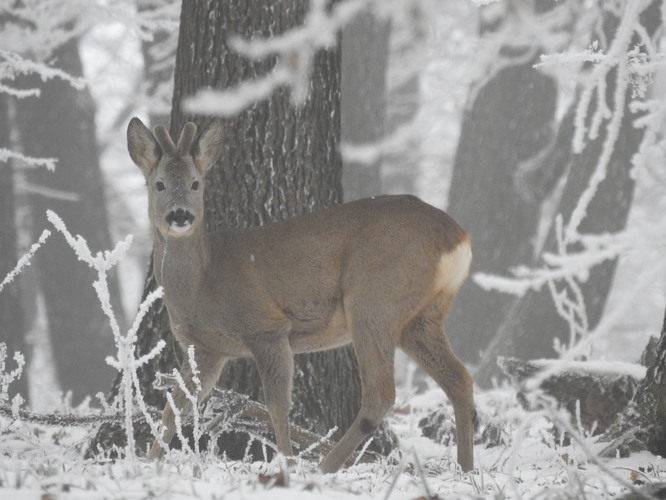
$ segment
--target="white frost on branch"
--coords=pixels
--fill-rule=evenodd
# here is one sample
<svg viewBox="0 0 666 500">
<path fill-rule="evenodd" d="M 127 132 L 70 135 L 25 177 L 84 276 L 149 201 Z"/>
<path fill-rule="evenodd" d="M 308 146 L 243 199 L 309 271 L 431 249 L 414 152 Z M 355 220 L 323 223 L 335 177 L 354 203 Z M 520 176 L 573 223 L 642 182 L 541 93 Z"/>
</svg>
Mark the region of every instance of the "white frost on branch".
<svg viewBox="0 0 666 500">
<path fill-rule="evenodd" d="M 132 417 L 135 398 L 146 420 L 155 432 L 159 427 L 152 419 L 141 394 L 137 370 L 159 354 L 166 344 L 161 339 L 149 353 L 136 360 L 135 353 L 138 328 L 148 309 L 164 294 L 161 287 L 151 292 L 139 307 L 139 311 L 127 335 L 122 335 L 113 311 L 108 285 L 108 272 L 124 257 L 133 239 L 130 234 L 112 250 L 98 252 L 93 255 L 85 239 L 79 235 L 75 237 L 68 231 L 63 220 L 51 211 L 47 211 L 47 218 L 64 237 L 79 259 L 97 271 L 97 279 L 93 285 L 102 308 L 110 323 L 117 350 L 117 358 L 108 357 L 105 361 L 121 373 L 122 381 L 118 397 L 114 403 L 116 410 L 124 409 L 125 417 L 125 430 L 127 438 L 126 458 L 133 458 L 135 454 L 135 446 Z"/>
<path fill-rule="evenodd" d="M 167 393 L 167 400 L 173 411 L 175 418 L 175 422 L 176 432 L 181 444 L 183 450 L 195 458 L 199 455 L 199 442 L 203 433 L 203 429 L 200 423 L 199 404 L 199 395 L 202 391 L 202 387 L 199 376 L 199 372 L 195 357 L 194 346 L 190 345 L 187 351 L 187 365 L 189 368 L 190 379 L 193 385 L 193 389 L 191 391 L 185 379 L 177 369 L 173 368 L 172 375 L 177 384 L 179 389 L 183 392 L 192 409 L 193 425 L 193 438 L 194 448 L 190 447 L 183 431 L 183 422 L 181 418 L 182 409 L 177 407 L 171 393 Z"/>
<path fill-rule="evenodd" d="M 4 50 L 0 50 L 0 93 L 6 93 L 18 98 L 36 97 L 40 95 L 40 89 L 18 89 L 1 82 L 13 81 L 17 76 L 34 74 L 40 77 L 43 82 L 57 78 L 68 83 L 77 90 L 82 90 L 86 84 L 83 78 L 73 76 L 64 71 L 42 63 L 23 58 L 17 53 Z"/>
<path fill-rule="evenodd" d="M 44 230 L 40 236 L 37 242 L 32 245 L 28 252 L 19 259 L 14 269 L 8 273 L 0 284 L 0 293 L 7 284 L 12 282 L 17 275 L 21 272 L 23 268 L 31 264 L 31 260 L 37 250 L 41 247 L 51 234 L 49 230 Z"/>
<path fill-rule="evenodd" d="M 225 90 L 204 89 L 185 101 L 183 107 L 188 112 L 209 115 L 232 116 L 259 100 L 270 96 L 275 89 L 285 85 L 290 87 L 292 103 L 299 105 L 303 103 L 308 96 L 315 56 L 318 50 L 334 46 L 337 42 L 337 32 L 360 12 L 373 4 L 372 0 L 347 0 L 336 4 L 329 9 L 327 0 L 313 0 L 310 4 L 310 9 L 302 26 L 290 30 L 283 34 L 265 39 L 246 40 L 239 38 L 230 39 L 230 46 L 242 54 L 253 59 L 261 59 L 275 55 L 279 59 L 272 72 L 260 79 L 242 83 L 236 88 Z"/>
<path fill-rule="evenodd" d="M 57 158 L 37 158 L 23 155 L 23 154 L 15 152 L 5 148 L 0 148 L 0 162 L 8 162 L 11 160 L 16 160 L 22 163 L 28 167 L 44 167 L 51 172 L 55 171 L 55 167 L 57 162 Z"/>
<path fill-rule="evenodd" d="M 10 384 L 18 380 L 22 373 L 25 362 L 24 356 L 19 352 L 15 352 L 13 358 L 17 366 L 14 370 L 8 371 L 6 362 L 7 358 L 7 347 L 4 342 L 0 342 L 0 405 L 3 405 L 7 403 L 9 399 L 9 388 Z M 16 395 L 13 400 L 13 405 L 12 403 L 14 418 L 15 418 L 22 400 L 21 395 Z"/>
<path fill-rule="evenodd" d="M 619 361 L 610 361 L 606 360 L 600 361 L 579 361 L 560 359 L 542 359 L 529 361 L 542 370 L 526 382 L 526 389 L 531 390 L 537 389 L 545 380 L 556 375 L 568 372 L 576 372 L 604 376 L 627 376 L 640 381 L 646 376 L 647 368 L 639 364 Z"/>
<path fill-rule="evenodd" d="M 590 269 L 608 260 L 614 259 L 635 247 L 636 239 L 640 236 L 634 231 L 629 229 L 619 233 L 615 233 L 578 235 L 577 243 L 582 246 L 577 253 L 557 253 L 547 252 L 543 254 L 544 266 L 537 268 L 529 268 L 525 266 L 516 267 L 511 270 L 514 277 L 506 277 L 483 273 L 474 273 L 473 280 L 480 286 L 488 291 L 493 290 L 518 296 L 523 296 L 527 291 L 532 290 L 538 291 L 547 283 L 573 277 L 582 283 L 588 279 Z M 557 218 L 556 224 L 561 225 L 561 218 Z M 562 235 L 559 242 L 563 242 Z"/>
<path fill-rule="evenodd" d="M 513 278 L 477 273 L 472 278 L 483 288 L 521 296 L 529 290 L 538 290 L 547 285 L 557 312 L 568 323 L 570 335 L 567 345 L 555 345 L 560 356 L 569 360 L 581 359 L 589 355 L 593 341 L 611 326 L 612 322 L 602 319 L 593 332 L 590 332 L 581 284 L 587 281 L 591 269 L 605 262 L 642 249 L 656 248 L 654 234 L 661 234 L 653 228 L 646 237 L 645 228 L 630 228 L 614 234 L 581 234 L 580 227 L 601 183 L 606 179 L 611 158 L 619 137 L 626 110 L 635 113 L 634 127 L 644 129 L 643 140 L 638 152 L 632 160 L 632 176 L 642 170 L 664 165 L 663 150 L 665 145 L 663 127 L 666 122 L 666 105 L 637 100 L 646 96 L 655 71 L 666 66 L 664 54 L 657 52 L 648 32 L 640 23 L 640 15 L 652 3 L 648 0 L 625 0 L 617 13 L 619 24 L 605 53 L 595 41 L 587 50 L 543 56 L 539 66 L 585 63 L 589 69 L 582 74 L 576 112 L 573 151 L 580 154 L 593 141 L 603 136 L 600 146 L 600 152 L 590 178 L 566 223 L 560 214 L 556 217 L 554 226 L 555 248 L 553 252 L 542 254 L 542 264 L 536 268 L 519 267 L 511 270 Z M 607 82 L 610 74 L 617 83 L 612 93 L 608 93 Z"/>
</svg>

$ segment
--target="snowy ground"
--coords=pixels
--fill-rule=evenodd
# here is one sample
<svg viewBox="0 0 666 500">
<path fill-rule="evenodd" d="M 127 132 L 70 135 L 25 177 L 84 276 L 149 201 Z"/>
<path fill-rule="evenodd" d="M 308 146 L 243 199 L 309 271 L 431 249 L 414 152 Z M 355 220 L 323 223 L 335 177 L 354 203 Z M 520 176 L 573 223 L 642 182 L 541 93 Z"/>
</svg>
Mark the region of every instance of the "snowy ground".
<svg viewBox="0 0 666 500">
<path fill-rule="evenodd" d="M 455 446 L 440 445 L 422 436 L 417 422 L 430 411 L 448 405 L 441 391 L 433 389 L 408 400 L 403 394 L 389 420 L 400 439 L 400 448 L 389 457 L 354 465 L 335 474 L 322 475 L 314 463 L 296 459 L 284 486 L 276 475 L 280 463 L 225 461 L 209 455 L 194 456 L 174 452 L 162 463 L 150 463 L 142 459 L 113 461 L 83 459 L 82 453 L 92 429 L 48 427 L 0 417 L 0 499 L 14 500 L 167 498 L 174 499 L 409 499 L 490 498 L 611 498 L 639 485 L 666 480 L 666 460 L 647 453 L 636 454 L 628 458 L 600 459 L 594 455 L 601 446 L 594 437 L 581 437 L 578 443 L 563 445 L 547 412 L 526 412 L 517 404 L 514 391 L 506 387 L 477 394 L 477 405 L 482 427 L 493 424 L 499 431 L 501 444 L 490 448 L 481 442 L 475 446 L 475 456 L 478 472 L 462 475 L 455 465 Z"/>
</svg>

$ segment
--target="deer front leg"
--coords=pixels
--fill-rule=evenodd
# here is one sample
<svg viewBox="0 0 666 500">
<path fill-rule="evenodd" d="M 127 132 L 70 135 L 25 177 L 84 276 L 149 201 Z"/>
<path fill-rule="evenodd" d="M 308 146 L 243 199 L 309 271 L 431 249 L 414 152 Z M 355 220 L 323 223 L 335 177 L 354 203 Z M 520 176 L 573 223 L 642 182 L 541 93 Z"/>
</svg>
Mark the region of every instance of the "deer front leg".
<svg viewBox="0 0 666 500">
<path fill-rule="evenodd" d="M 361 398 L 361 407 L 355 420 L 340 440 L 328 454 L 324 457 L 319 466 L 323 473 L 329 473 L 337 471 L 352 454 L 361 442 L 375 431 L 385 414 L 391 407 L 395 400 L 395 390 L 393 369 L 394 365 L 394 347 L 390 340 L 390 334 L 382 337 L 382 333 L 368 326 L 370 322 L 356 321 L 361 325 L 352 335 L 354 349 L 359 367 L 362 393 Z"/>
<path fill-rule="evenodd" d="M 212 390 L 219 378 L 226 359 L 218 355 L 203 350 L 195 348 L 194 355 L 202 390 L 199 396 L 200 400 L 204 399 Z M 162 413 L 162 423 L 165 429 L 162 438 L 163 442 L 168 445 L 176 432 L 174 411 L 168 401 Z M 186 417 L 192 413 L 192 404 L 180 387 L 176 385 L 172 394 L 175 405 L 181 412 L 181 417 Z M 182 375 L 190 393 L 196 391 L 192 378 L 192 372 L 188 357 L 185 356 Z M 150 460 L 158 458 L 164 455 L 165 451 L 159 440 L 155 440 L 147 456 Z"/>
<path fill-rule="evenodd" d="M 287 336 L 281 333 L 271 332 L 257 336 L 247 343 L 253 355 L 263 385 L 265 403 L 273 425 L 278 450 L 286 456 L 292 456 L 292 447 L 290 438 L 289 415 L 294 366 L 293 361 L 293 354 Z"/>
</svg>

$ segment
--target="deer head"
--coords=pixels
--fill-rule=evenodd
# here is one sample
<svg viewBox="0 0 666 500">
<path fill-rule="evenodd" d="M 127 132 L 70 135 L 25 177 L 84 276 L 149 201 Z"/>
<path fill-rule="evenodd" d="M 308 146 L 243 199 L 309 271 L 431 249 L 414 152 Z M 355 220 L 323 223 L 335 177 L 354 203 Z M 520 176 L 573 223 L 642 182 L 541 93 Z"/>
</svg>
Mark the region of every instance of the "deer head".
<svg viewBox="0 0 666 500">
<path fill-rule="evenodd" d="M 132 118 L 127 131 L 129 153 L 133 161 L 142 171 L 148 185 L 149 216 L 156 230 L 164 237 L 180 237 L 189 235 L 202 224 L 204 211 L 203 192 L 203 180 L 206 172 L 217 160 L 221 151 L 221 123 L 217 120 L 212 121 L 197 138 L 197 126 L 189 121 L 183 128 L 177 143 L 173 141 L 165 127 L 161 125 L 156 126 L 153 133 L 137 118 Z"/>
</svg>

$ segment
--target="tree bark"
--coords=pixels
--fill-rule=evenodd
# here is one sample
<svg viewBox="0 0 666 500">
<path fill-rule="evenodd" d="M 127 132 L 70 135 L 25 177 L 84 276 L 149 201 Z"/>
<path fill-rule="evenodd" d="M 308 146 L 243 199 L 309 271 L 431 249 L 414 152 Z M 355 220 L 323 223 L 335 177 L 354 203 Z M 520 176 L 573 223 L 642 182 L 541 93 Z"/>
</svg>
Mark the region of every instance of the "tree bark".
<svg viewBox="0 0 666 500">
<path fill-rule="evenodd" d="M 111 248 L 111 239 L 108 227 L 102 175 L 100 170 L 95 132 L 95 106 L 88 91 L 77 90 L 57 79 L 42 83 L 39 77 L 27 77 L 23 82 L 28 88 L 41 87 L 40 97 L 22 99 L 17 102 L 17 123 L 24 152 L 30 156 L 58 158 L 55 173 L 36 168 L 29 176 L 30 185 L 41 188 L 29 196 L 34 239 L 49 225 L 45 216 L 46 209 L 54 210 L 64 221 L 72 233 L 84 235 L 93 252 Z M 59 382 L 64 391 L 72 391 L 74 405 L 86 396 L 107 390 L 113 378 L 113 370 L 103 360 L 114 351 L 110 326 L 91 287 L 97 274 L 78 261 L 73 251 L 61 236 L 50 238 L 47 249 L 38 253 L 34 259 L 47 310 L 49 328 Z M 71 40 L 53 52 L 53 58 L 59 62 L 56 66 L 73 75 L 83 75 L 77 40 Z M 117 282 L 112 276 L 110 283 L 115 314 L 120 324 L 124 323 Z"/>
<path fill-rule="evenodd" d="M 607 456 L 614 456 L 618 449 L 622 455 L 627 455 L 632 452 L 646 450 L 660 456 L 666 456 L 666 309 L 660 337 L 655 349 L 649 344 L 651 362 L 648 366 L 647 374 L 639 386 L 633 400 L 625 411 L 619 415 L 614 425 L 603 438 L 610 443 L 601 453 Z"/>
<path fill-rule="evenodd" d="M 15 266 L 18 260 L 17 249 L 16 210 L 14 191 L 14 176 L 11 162 L 0 163 L 0 225 L 3 229 L 0 241 L 0 283 Z M 21 352 L 28 362 L 29 354 L 25 340 L 25 334 L 19 282 L 15 280 L 0 291 L 0 341 L 7 345 L 7 355 L 9 359 L 13 358 L 14 352 Z M 21 394 L 24 400 L 28 400 L 27 370 L 25 367 L 21 378 L 10 385 L 9 390 L 10 399 L 17 394 Z M 0 122 L 8 125 L 10 121 L 7 97 L 0 94 Z M 0 147 L 10 149 L 10 126 L 2 126 L 0 130 Z"/>
<path fill-rule="evenodd" d="M 528 265 L 534 261 L 536 235 L 540 217 L 540 206 L 545 194 L 521 182 L 526 171 L 552 170 L 553 166 L 543 162 L 553 144 L 556 121 L 557 87 L 553 78 L 533 68 L 541 52 L 539 47 L 506 45 L 499 49 L 499 69 L 485 81 L 474 84 L 464 116 L 449 193 L 448 213 L 472 236 L 473 261 L 470 276 L 477 272 L 504 274 L 513 266 Z M 497 292 L 484 290 L 470 278 L 461 288 L 446 324 L 454 351 L 464 360 L 473 363 L 479 362 L 480 354 L 491 341 L 514 298 Z M 498 30 L 506 20 L 492 19 L 493 25 L 481 24 L 482 33 Z M 535 8 L 552 8 L 553 1 L 534 1 Z"/>
<path fill-rule="evenodd" d="M 384 134 L 386 118 L 386 83 L 390 27 L 388 22 L 376 18 L 369 10 L 362 13 L 343 28 L 341 41 L 342 63 L 341 98 L 341 138 L 343 143 L 351 146 L 375 145 L 379 147 Z M 343 159 L 343 175 L 342 180 L 345 202 L 381 194 L 382 190 L 382 181 L 381 170 L 382 156 L 380 153 L 373 161 L 368 162 Z"/>
<path fill-rule="evenodd" d="M 222 120 L 226 138 L 220 159 L 208 174 L 206 181 L 206 223 L 208 231 L 265 224 L 331 206 L 341 201 L 341 161 L 337 150 L 340 138 L 340 50 L 336 48 L 316 53 L 309 97 L 301 107 L 293 107 L 287 88 L 278 88 L 270 99 L 256 103 L 236 117 Z M 203 127 L 208 118 L 186 115 L 181 108 L 182 100 L 202 87 L 227 88 L 269 72 L 276 62 L 274 58 L 251 62 L 228 47 L 228 38 L 239 35 L 248 38 L 276 35 L 301 24 L 307 11 L 307 2 L 300 0 L 273 2 L 239 0 L 220 2 L 185 0 L 182 7 L 181 28 L 177 55 L 171 127 L 171 135 L 177 135 L 185 122 L 191 120 Z M 339 437 L 352 422 L 359 408 L 360 382 L 353 350 L 349 347 L 327 352 L 296 356 L 292 417 L 294 422 L 322 435 L 336 425 Z M 226 364 L 220 384 L 258 399 L 262 398 L 260 380 L 252 361 L 240 360 Z M 169 345 L 174 345 L 165 309 L 160 305 L 151 310 L 139 329 L 140 355 L 150 350 L 160 338 L 168 339 Z M 150 401 L 164 401 L 163 395 L 152 388 L 154 373 L 170 371 L 177 363 L 176 350 L 170 348 L 140 372 L 142 389 Z M 227 437 L 220 450 L 232 459 L 245 454 L 247 436 L 240 442 Z M 146 293 L 156 285 L 151 270 L 146 281 Z"/>
<path fill-rule="evenodd" d="M 569 332 L 568 323 L 558 315 L 547 286 L 537 291 L 531 290 L 515 303 L 500 329 L 483 356 L 479 371 L 475 375 L 476 382 L 482 385 L 488 385 L 493 377 L 501 375 L 496 361 L 500 356 L 524 359 L 547 358 L 555 357 L 554 340 L 558 339 L 563 343 L 568 342 Z M 631 89 L 627 89 L 625 109 L 616 111 L 624 114 L 617 140 L 607 168 L 608 173 L 588 207 L 586 216 L 579 228 L 580 232 L 586 234 L 616 233 L 625 227 L 634 192 L 634 181 L 631 175 L 631 160 L 642 140 L 643 130 L 633 127 L 634 117 L 629 109 L 631 101 Z M 590 140 L 580 154 L 572 155 L 572 163 L 558 208 L 555 213 L 561 214 L 564 224 L 568 223 L 579 199 L 589 183 L 598 161 L 608 132 L 606 126 L 602 125 L 599 136 L 594 140 Z M 584 299 L 589 330 L 593 329 L 601 318 L 616 268 L 617 260 L 610 260 L 592 268 L 586 281 L 579 283 Z M 653 34 L 660 21 L 658 0 L 642 13 L 641 19 L 648 32 Z M 608 11 L 604 13 L 603 34 L 599 39 L 611 41 L 620 20 Z M 612 103 L 617 81 L 617 71 L 608 72 L 606 80 L 606 101 Z M 543 252 L 557 253 L 555 225 L 551 224 Z M 588 110 L 588 125 L 594 111 L 594 101 Z"/>
</svg>

